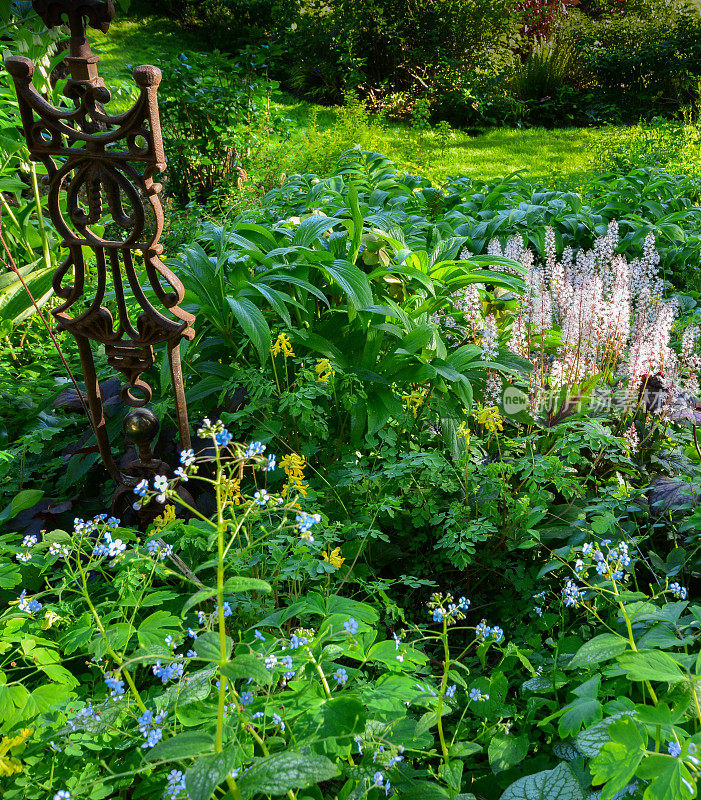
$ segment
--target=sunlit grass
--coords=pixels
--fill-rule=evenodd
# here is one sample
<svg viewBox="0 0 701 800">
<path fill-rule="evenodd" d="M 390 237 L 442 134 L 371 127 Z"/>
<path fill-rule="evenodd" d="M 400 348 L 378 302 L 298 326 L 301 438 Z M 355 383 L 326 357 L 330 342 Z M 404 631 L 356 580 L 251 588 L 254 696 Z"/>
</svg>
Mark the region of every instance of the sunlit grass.
<svg viewBox="0 0 701 800">
<path fill-rule="evenodd" d="M 548 130 L 542 129 L 495 129 L 475 136 L 456 129 L 443 147 L 434 132 L 418 132 L 405 125 L 386 123 L 378 127 L 373 139 L 373 147 L 395 161 L 400 168 L 425 175 L 439 184 L 449 175 L 467 175 L 490 180 L 517 170 L 528 170 L 532 176 L 546 180 L 575 178 L 592 166 L 596 143 L 603 135 L 611 136 L 611 129 L 581 128 Z M 188 50 L 201 50 L 205 47 L 195 34 L 185 31 L 170 20 L 153 18 L 146 20 L 122 20 L 112 25 L 107 35 L 93 32 L 94 41 L 100 56 L 100 72 L 110 87 L 118 89 L 109 107 L 114 111 L 125 111 L 136 96 L 130 68 L 143 62 L 158 66 Z M 273 94 L 271 112 L 290 120 L 293 142 L 300 140 L 309 123 L 312 108 L 317 108 L 317 126 L 322 129 L 333 125 L 335 114 L 334 108 L 314 106 L 282 92 Z"/>
</svg>

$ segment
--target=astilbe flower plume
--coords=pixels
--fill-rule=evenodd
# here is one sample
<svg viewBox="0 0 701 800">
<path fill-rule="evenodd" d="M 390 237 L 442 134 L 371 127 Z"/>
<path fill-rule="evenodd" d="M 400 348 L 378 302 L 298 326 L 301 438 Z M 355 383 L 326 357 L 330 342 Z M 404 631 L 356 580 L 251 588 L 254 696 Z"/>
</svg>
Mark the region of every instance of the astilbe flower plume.
<svg viewBox="0 0 701 800">
<path fill-rule="evenodd" d="M 620 244 L 618 223 L 614 220 L 608 226 L 606 234 L 595 241 L 591 250 L 574 251 L 566 246 L 558 259 L 555 233 L 551 228 L 545 233 L 543 260 L 538 262 L 520 237 L 511 237 L 503 248 L 497 239 L 489 243 L 488 253 L 517 260 L 526 270 L 524 292 L 510 330 L 509 349 L 530 361 L 534 367 L 531 377 L 531 408 L 537 407 L 537 397 L 548 387 L 572 386 L 597 373 L 603 373 L 613 380 L 627 379 L 630 399 L 636 399 L 647 376 L 658 373 L 683 382 L 690 391 L 697 390 L 701 356 L 694 352 L 699 342 L 699 329 L 693 325 L 683 334 L 679 358 L 672 349 L 670 340 L 677 309 L 676 300 L 664 301 L 662 295 L 664 286 L 658 272 L 660 260 L 652 231 L 644 240 L 642 257 L 630 260 L 617 252 Z M 542 334 L 555 327 L 561 329 L 561 345 L 553 359 L 544 352 Z M 482 341 L 484 359 L 490 358 L 492 333 L 485 329 Z"/>
</svg>

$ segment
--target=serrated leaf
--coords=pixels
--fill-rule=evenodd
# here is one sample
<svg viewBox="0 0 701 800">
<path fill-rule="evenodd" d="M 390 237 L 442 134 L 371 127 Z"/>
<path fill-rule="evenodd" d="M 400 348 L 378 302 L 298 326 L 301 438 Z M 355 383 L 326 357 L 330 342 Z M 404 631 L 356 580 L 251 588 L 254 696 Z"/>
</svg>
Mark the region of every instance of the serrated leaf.
<svg viewBox="0 0 701 800">
<path fill-rule="evenodd" d="M 291 790 L 305 788 L 338 776 L 339 772 L 335 765 L 326 757 L 312 754 L 304 755 L 290 750 L 257 761 L 236 783 L 243 797 L 250 797 L 256 794 L 282 795 Z"/>
<path fill-rule="evenodd" d="M 585 800 L 584 792 L 577 778 L 569 765 L 561 762 L 557 767 L 521 778 L 509 786 L 501 796 L 501 800 Z"/>
<path fill-rule="evenodd" d="M 627 673 L 630 680 L 635 681 L 658 681 L 672 683 L 682 681 L 686 677 L 675 660 L 668 654 L 658 650 L 640 650 L 622 654 L 617 659 L 619 666 Z"/>
<path fill-rule="evenodd" d="M 696 796 L 696 780 L 690 773 L 683 759 L 661 754 L 650 754 L 642 763 L 637 772 L 637 776 L 645 780 L 652 781 L 645 791 L 645 800 L 689 800 Z"/>
<path fill-rule="evenodd" d="M 632 718 L 627 717 L 614 721 L 608 728 L 610 741 L 602 746 L 600 753 L 591 761 L 592 783 L 596 785 L 605 784 L 601 794 L 602 800 L 606 800 L 625 788 L 631 782 L 644 755 L 646 748 L 638 726 Z"/>
</svg>

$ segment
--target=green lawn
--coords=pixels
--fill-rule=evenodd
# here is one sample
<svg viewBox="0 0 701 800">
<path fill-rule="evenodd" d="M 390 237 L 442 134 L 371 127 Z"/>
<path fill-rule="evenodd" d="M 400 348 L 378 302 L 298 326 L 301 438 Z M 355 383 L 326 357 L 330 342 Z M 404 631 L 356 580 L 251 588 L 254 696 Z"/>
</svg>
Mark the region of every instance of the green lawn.
<svg viewBox="0 0 701 800">
<path fill-rule="evenodd" d="M 403 125 L 387 123 L 378 132 L 372 146 L 397 162 L 401 168 L 423 174 L 440 183 L 449 175 L 467 175 L 488 179 L 502 176 L 512 171 L 525 169 L 538 178 L 575 178 L 590 167 L 597 140 L 612 133 L 612 129 L 581 128 L 548 130 L 540 129 L 497 129 L 475 136 L 456 130 L 443 150 L 433 132 L 418 133 Z M 131 102 L 130 86 L 131 80 L 129 67 L 142 63 L 160 64 L 188 49 L 204 49 L 196 34 L 187 32 L 169 20 L 152 18 L 147 20 L 122 20 L 112 25 L 107 35 L 93 32 L 95 48 L 100 54 L 100 70 L 107 84 L 118 89 L 111 105 L 114 110 L 124 111 Z M 281 92 L 275 99 L 274 111 L 292 121 L 296 130 L 301 134 L 307 126 L 312 105 Z M 318 123 L 321 128 L 333 125 L 335 110 L 318 106 Z"/>
</svg>

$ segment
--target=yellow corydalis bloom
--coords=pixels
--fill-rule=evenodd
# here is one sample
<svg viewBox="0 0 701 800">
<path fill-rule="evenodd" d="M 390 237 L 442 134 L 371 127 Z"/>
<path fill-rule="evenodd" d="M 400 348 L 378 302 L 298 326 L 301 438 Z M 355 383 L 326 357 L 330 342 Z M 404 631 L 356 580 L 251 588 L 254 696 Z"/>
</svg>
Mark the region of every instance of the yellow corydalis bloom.
<svg viewBox="0 0 701 800">
<path fill-rule="evenodd" d="M 318 361 L 315 367 L 315 371 L 317 375 L 317 382 L 324 383 L 328 383 L 335 373 L 335 371 L 332 367 L 328 358 L 326 358 Z"/>
<path fill-rule="evenodd" d="M 153 534 L 159 534 L 166 526 L 168 524 L 176 519 L 175 508 L 171 503 L 165 506 L 163 513 L 154 519 L 154 526 Z"/>
<path fill-rule="evenodd" d="M 405 394 L 401 396 L 407 408 L 413 415 L 416 419 L 419 410 L 424 402 L 424 395 L 418 390 L 414 390 L 409 394 Z"/>
<path fill-rule="evenodd" d="M 346 559 L 340 556 L 340 547 L 335 547 L 329 554 L 327 551 L 323 551 L 322 555 L 324 561 L 330 564 L 337 569 L 340 568 Z"/>
<path fill-rule="evenodd" d="M 488 432 L 492 433 L 503 431 L 503 421 L 497 406 L 479 407 L 475 413 L 475 417 L 478 423 L 483 424 Z"/>
<path fill-rule="evenodd" d="M 288 497 L 290 490 L 297 492 L 304 497 L 307 495 L 307 487 L 304 482 L 305 478 L 304 473 L 306 466 L 306 461 L 305 457 L 292 453 L 283 457 L 279 463 L 287 476 L 287 482 L 282 491 L 282 497 Z"/>
<path fill-rule="evenodd" d="M 295 355 L 290 339 L 285 333 L 280 333 L 270 350 L 271 354 L 275 356 L 281 353 L 283 354 L 285 358 L 290 357 Z"/>
<path fill-rule="evenodd" d="M 471 437 L 471 431 L 464 420 L 459 427 L 456 433 L 457 436 L 464 439 L 466 446 L 469 446 Z"/>
<path fill-rule="evenodd" d="M 240 486 L 241 482 L 239 478 L 222 478 L 222 485 L 225 498 L 232 501 L 236 506 L 241 505 L 243 501 L 243 497 L 241 493 Z"/>
<path fill-rule="evenodd" d="M 9 750 L 24 743 L 26 739 L 30 736 L 34 729 L 21 729 L 20 733 L 13 737 L 4 737 L 0 742 L 0 777 L 8 777 L 14 774 L 22 772 L 23 768 L 21 762 L 17 759 L 7 755 Z"/>
</svg>

